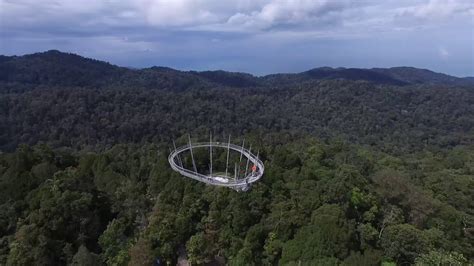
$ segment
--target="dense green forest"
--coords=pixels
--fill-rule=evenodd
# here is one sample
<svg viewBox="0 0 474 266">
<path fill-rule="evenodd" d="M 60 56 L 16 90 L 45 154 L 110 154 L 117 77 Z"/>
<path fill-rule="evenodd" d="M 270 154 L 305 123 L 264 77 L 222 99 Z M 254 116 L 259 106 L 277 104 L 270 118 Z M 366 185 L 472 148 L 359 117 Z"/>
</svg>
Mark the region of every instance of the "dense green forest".
<svg viewBox="0 0 474 266">
<path fill-rule="evenodd" d="M 280 74 L 258 77 L 247 74 L 220 71 L 186 72 L 160 67 L 139 70 L 127 69 L 70 54 L 52 51 L 19 57 L 0 56 L 0 265 L 173 265 L 184 259 L 195 265 L 467 265 L 474 262 L 474 85 L 468 80 L 413 68 L 374 69 L 340 69 L 322 68 L 296 74 Z M 265 167 L 264 177 L 247 192 L 209 186 L 180 176 L 169 168 L 167 158 L 173 139 L 184 145 L 188 132 L 196 139 L 207 139 L 210 130 L 217 140 L 225 141 L 230 133 L 237 144 L 244 138 L 258 150 Z"/>
</svg>

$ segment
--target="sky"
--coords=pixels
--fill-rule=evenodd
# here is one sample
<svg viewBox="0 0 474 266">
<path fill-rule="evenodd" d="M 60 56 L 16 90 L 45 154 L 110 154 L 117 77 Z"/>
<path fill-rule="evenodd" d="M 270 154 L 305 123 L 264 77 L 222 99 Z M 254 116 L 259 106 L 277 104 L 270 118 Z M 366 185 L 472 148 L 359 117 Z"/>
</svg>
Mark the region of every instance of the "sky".
<svg viewBox="0 0 474 266">
<path fill-rule="evenodd" d="M 429 69 L 457 76 L 474 76 L 474 1 L 469 0 L 249 0 L 25 0 L 0 0 L 0 55 L 21 55 L 54 49 L 110 62 L 121 66 L 134 67 L 166 66 L 182 70 L 222 70 L 246 72 L 258 75 L 286 72 L 299 72 L 321 66 L 370 68 L 379 67 L 410 66 Z"/>
</svg>

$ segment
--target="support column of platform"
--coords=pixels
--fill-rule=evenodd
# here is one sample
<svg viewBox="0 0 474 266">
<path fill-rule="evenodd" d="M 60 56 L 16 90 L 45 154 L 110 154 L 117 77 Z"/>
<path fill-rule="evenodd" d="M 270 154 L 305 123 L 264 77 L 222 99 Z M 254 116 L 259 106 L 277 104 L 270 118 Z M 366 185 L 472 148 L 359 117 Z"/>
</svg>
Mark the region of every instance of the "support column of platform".
<svg viewBox="0 0 474 266">
<path fill-rule="evenodd" d="M 227 178 L 228 170 L 228 163 L 229 159 L 230 145 L 230 140 L 231 136 L 229 135 L 228 143 L 227 152 L 226 166 L 225 175 Z"/>
<path fill-rule="evenodd" d="M 197 169 L 195 163 L 193 153 L 191 139 L 189 134 L 188 136 L 189 141 L 189 145 L 192 161 L 193 167 L 195 172 L 197 173 Z"/>
</svg>

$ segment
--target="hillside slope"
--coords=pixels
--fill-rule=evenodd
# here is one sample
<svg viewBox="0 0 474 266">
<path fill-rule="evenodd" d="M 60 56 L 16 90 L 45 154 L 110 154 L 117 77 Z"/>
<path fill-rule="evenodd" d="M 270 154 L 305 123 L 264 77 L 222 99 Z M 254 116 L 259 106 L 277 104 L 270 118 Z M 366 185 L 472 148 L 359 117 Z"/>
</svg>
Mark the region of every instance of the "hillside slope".
<svg viewBox="0 0 474 266">
<path fill-rule="evenodd" d="M 26 85 L 32 87 L 40 85 L 53 86 L 108 87 L 137 87 L 181 90 L 194 87 L 214 87 L 218 86 L 243 88 L 248 87 L 288 86 L 303 82 L 308 82 L 320 80 L 361 80 L 377 84 L 403 86 L 417 84 L 422 84 L 456 86 L 474 86 L 474 80 L 467 78 L 459 78 L 422 69 L 407 67 L 365 69 L 349 68 L 333 68 L 325 67 L 312 69 L 304 72 L 293 74 L 275 74 L 259 77 L 244 73 L 220 71 L 181 71 L 164 67 L 155 67 L 140 69 L 131 69 L 115 66 L 108 63 L 67 53 L 52 50 L 46 52 L 20 56 L 0 56 L 0 85 L 13 83 Z"/>
<path fill-rule="evenodd" d="M 474 138 L 474 93 L 473 86 L 440 85 L 439 83 L 458 82 L 454 77 L 427 71 L 408 68 L 366 70 L 321 68 L 297 74 L 278 74 L 259 78 L 245 73 L 233 73 L 221 71 L 187 72 L 161 67 L 133 70 L 114 66 L 107 63 L 55 51 L 17 57 L 1 57 L 0 68 L 8 70 L 1 73 L 0 92 L 0 150 L 12 150 L 22 143 L 34 144 L 44 142 L 57 146 L 112 145 L 116 143 L 152 141 L 211 128 L 218 133 L 232 133 L 238 135 L 252 131 L 265 132 L 284 131 L 298 135 L 307 134 L 324 138 L 342 137 L 352 142 L 373 145 L 386 150 L 401 150 L 420 149 L 430 144 L 443 147 L 471 143 Z M 424 78 L 414 78 L 406 73 L 416 73 Z M 17 89 L 25 86 L 30 89 Z M 403 83 L 404 90 L 399 89 Z"/>
</svg>

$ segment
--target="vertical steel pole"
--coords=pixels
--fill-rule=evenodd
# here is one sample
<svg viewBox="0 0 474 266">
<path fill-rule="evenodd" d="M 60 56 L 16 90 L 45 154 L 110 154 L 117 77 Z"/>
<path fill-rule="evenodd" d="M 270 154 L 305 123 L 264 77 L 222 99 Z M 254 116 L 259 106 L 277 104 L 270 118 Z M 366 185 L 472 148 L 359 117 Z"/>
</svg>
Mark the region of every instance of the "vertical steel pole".
<svg viewBox="0 0 474 266">
<path fill-rule="evenodd" d="M 182 168 L 183 166 L 182 161 L 179 154 L 177 154 L 178 160 L 179 163 Z M 173 140 L 173 145 L 175 152 L 176 150 L 176 145 L 174 139 Z"/>
<path fill-rule="evenodd" d="M 193 167 L 196 174 L 197 172 L 197 170 L 193 155 L 192 146 L 190 135 L 188 135 L 189 143 L 190 150 L 192 159 Z"/>
<path fill-rule="evenodd" d="M 227 157 L 226 164 L 226 168 L 225 175 L 227 178 L 228 170 L 228 165 L 229 157 L 230 145 L 230 141 L 231 135 L 229 135 L 228 144 Z"/>
<path fill-rule="evenodd" d="M 241 149 L 239 162 L 238 167 L 238 171 L 237 171 L 240 175 L 240 167 L 242 159 L 242 154 L 244 149 L 245 139 L 243 139 L 243 141 Z"/>
<path fill-rule="evenodd" d="M 243 139 L 243 143 L 242 144 L 240 156 L 239 164 L 240 166 L 240 162 L 242 161 L 242 152 L 244 148 L 245 140 L 246 139 Z"/>
<path fill-rule="evenodd" d="M 212 132 L 210 132 L 210 147 L 209 145 L 210 149 L 210 175 L 212 178 Z"/>
<path fill-rule="evenodd" d="M 248 167 L 250 155 L 251 153 L 251 146 L 250 144 L 249 153 L 249 154 L 247 158 L 247 162 L 246 165 L 244 178 L 246 178 L 247 174 Z"/>
<path fill-rule="evenodd" d="M 258 168 L 259 154 L 259 149 L 257 152 L 256 162 L 255 164 Z M 258 170 L 257 169 L 257 171 L 258 171 Z"/>
<path fill-rule="evenodd" d="M 234 170 L 234 180 L 237 180 L 237 163 L 235 163 Z"/>
</svg>

